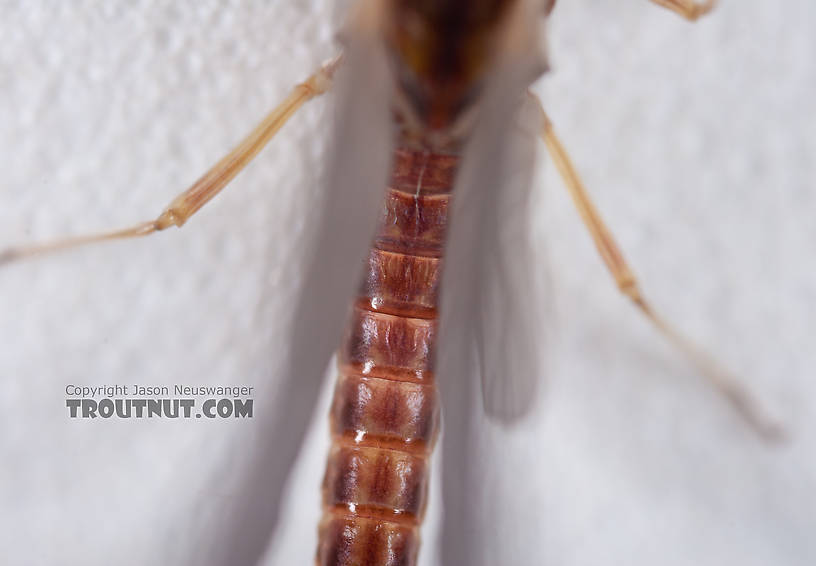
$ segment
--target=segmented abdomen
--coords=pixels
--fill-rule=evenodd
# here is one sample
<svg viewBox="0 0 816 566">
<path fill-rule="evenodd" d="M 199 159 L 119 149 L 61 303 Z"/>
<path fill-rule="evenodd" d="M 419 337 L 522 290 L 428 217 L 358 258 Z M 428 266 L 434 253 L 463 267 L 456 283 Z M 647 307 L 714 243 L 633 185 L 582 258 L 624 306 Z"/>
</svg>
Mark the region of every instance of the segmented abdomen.
<svg viewBox="0 0 816 566">
<path fill-rule="evenodd" d="M 433 370 L 441 261 L 450 195 L 458 157 L 401 148 L 395 151 L 383 212 L 348 329 L 346 341 L 338 356 L 338 376 L 330 417 L 332 440 L 323 487 L 324 514 L 319 529 L 318 566 L 414 566 L 419 545 L 419 528 L 425 509 L 429 471 L 429 458 L 438 431 L 439 405 Z"/>
</svg>

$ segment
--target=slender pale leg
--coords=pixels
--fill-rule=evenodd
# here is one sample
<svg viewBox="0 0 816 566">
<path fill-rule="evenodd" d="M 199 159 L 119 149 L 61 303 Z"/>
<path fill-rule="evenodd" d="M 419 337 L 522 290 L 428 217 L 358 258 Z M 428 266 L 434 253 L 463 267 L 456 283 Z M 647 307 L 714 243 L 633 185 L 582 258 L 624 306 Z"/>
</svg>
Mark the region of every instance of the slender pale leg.
<svg viewBox="0 0 816 566">
<path fill-rule="evenodd" d="M 654 3 L 673 11 L 679 14 L 690 21 L 694 21 L 711 11 L 715 6 L 718 0 L 707 0 L 699 3 L 694 0 L 649 0 Z"/>
<path fill-rule="evenodd" d="M 125 228 L 102 233 L 72 237 L 44 243 L 9 248 L 0 252 L 0 265 L 21 259 L 102 241 L 146 236 L 174 225 L 180 227 L 194 214 L 225 187 L 261 150 L 305 102 L 329 90 L 333 76 L 341 60 L 340 56 L 325 64 L 304 82 L 296 86 L 283 102 L 270 112 L 255 128 L 252 132 L 190 187 L 174 199 L 157 218 Z"/>
<path fill-rule="evenodd" d="M 780 427 L 765 416 L 759 404 L 733 375 L 717 364 L 713 359 L 661 317 L 643 297 L 637 281 L 609 230 L 604 223 L 586 191 L 566 151 L 555 133 L 551 122 L 544 111 L 540 101 L 536 98 L 541 114 L 541 135 L 552 158 L 570 193 L 584 223 L 588 229 L 600 254 L 622 293 L 631 299 L 640 311 L 656 326 L 658 330 L 684 353 L 719 392 L 727 398 L 743 418 L 764 438 L 770 440 L 779 439 L 783 433 Z"/>
</svg>

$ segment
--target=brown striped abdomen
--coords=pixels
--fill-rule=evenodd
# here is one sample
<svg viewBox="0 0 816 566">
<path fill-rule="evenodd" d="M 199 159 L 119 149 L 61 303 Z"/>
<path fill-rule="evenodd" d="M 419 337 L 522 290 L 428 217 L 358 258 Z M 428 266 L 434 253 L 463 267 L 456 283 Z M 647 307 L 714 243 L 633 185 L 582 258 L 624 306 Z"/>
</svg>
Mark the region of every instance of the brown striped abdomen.
<svg viewBox="0 0 816 566">
<path fill-rule="evenodd" d="M 338 377 L 330 415 L 332 440 L 323 487 L 324 514 L 319 529 L 317 566 L 414 566 L 419 546 L 419 527 L 425 510 L 429 472 L 429 458 L 438 432 L 439 414 L 438 396 L 433 372 L 441 260 L 451 188 L 458 163 L 456 156 L 403 149 L 395 150 L 391 180 L 386 193 L 383 212 L 357 299 L 353 307 L 346 340 L 338 356 Z"/>
</svg>

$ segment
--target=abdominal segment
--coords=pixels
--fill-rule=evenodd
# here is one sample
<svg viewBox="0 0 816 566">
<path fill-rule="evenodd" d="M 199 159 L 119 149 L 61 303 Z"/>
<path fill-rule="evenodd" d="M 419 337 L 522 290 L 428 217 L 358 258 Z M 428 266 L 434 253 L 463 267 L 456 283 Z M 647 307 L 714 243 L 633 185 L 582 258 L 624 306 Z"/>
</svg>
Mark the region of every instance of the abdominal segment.
<svg viewBox="0 0 816 566">
<path fill-rule="evenodd" d="M 345 342 L 338 356 L 338 376 L 330 416 L 332 440 L 323 486 L 323 517 L 319 527 L 318 566 L 375 564 L 379 566 L 414 566 L 419 546 L 419 529 L 426 505 L 430 455 L 438 432 L 439 405 L 434 373 L 434 355 L 437 331 L 439 286 L 450 193 L 459 157 L 398 147 L 394 154 L 391 180 L 387 188 L 382 214 L 357 298 L 353 306 Z"/>
</svg>

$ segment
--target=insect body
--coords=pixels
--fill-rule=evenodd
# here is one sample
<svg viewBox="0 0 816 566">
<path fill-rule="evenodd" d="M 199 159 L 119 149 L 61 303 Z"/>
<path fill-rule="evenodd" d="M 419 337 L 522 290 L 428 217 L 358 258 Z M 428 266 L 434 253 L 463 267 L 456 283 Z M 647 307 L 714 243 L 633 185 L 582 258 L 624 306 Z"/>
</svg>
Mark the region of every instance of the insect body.
<svg viewBox="0 0 816 566">
<path fill-rule="evenodd" d="M 449 0 L 441 2 L 366 2 L 350 29 L 353 37 L 346 51 L 345 101 L 330 183 L 315 207 L 314 229 L 296 307 L 285 371 L 315 381 L 321 374 L 347 323 L 346 338 L 340 352 L 337 384 L 331 414 L 332 444 L 324 481 L 324 512 L 317 555 L 318 564 L 415 564 L 419 543 L 418 532 L 426 502 L 428 463 L 440 420 L 440 400 L 434 384 L 437 375 L 452 384 L 481 375 L 485 409 L 489 416 L 510 420 L 525 411 L 530 383 L 536 379 L 535 312 L 526 305 L 524 261 L 515 261 L 516 239 L 504 237 L 522 222 L 526 193 L 504 188 L 502 175 L 507 172 L 502 150 L 515 111 L 527 86 L 546 67 L 539 48 L 540 18 L 554 3 L 523 0 Z M 0 264 L 37 253 L 97 240 L 141 236 L 182 224 L 227 184 L 305 101 L 328 90 L 340 62 L 335 59 L 312 76 L 267 117 L 250 136 L 156 218 L 124 230 L 42 246 L 0 251 Z M 656 316 L 642 297 L 632 274 L 587 196 L 542 110 L 538 110 L 542 133 L 601 252 L 622 291 L 667 334 L 697 359 L 699 353 Z M 751 404 L 732 382 L 704 361 L 700 364 L 750 421 L 764 429 Z M 702 10 L 690 1 L 658 1 L 692 18 Z M 364 265 L 363 286 L 356 287 Z M 353 299 L 350 324 L 347 307 Z"/>
<path fill-rule="evenodd" d="M 429 474 L 429 458 L 437 433 L 440 411 L 433 364 L 437 333 L 439 284 L 448 205 L 458 157 L 405 149 L 397 149 L 393 160 L 394 174 L 388 188 L 384 212 L 369 259 L 360 295 L 354 306 L 346 344 L 340 354 L 338 381 L 330 416 L 333 440 L 324 482 L 324 518 L 321 524 L 318 564 L 413 564 L 419 544 L 419 525 L 424 511 Z"/>
<path fill-rule="evenodd" d="M 429 458 L 437 433 L 440 406 L 435 385 L 437 341 L 446 328 L 458 328 L 439 319 L 442 276 L 444 268 L 456 275 L 470 272 L 473 266 L 462 247 L 451 256 L 444 255 L 449 218 L 454 222 L 453 237 L 473 227 L 473 218 L 456 217 L 453 190 L 463 149 L 472 139 L 482 99 L 493 94 L 484 84 L 495 79 L 503 63 L 509 80 L 499 104 L 514 107 L 526 83 L 515 73 L 518 60 L 502 61 L 514 39 L 508 35 L 509 28 L 529 6 L 525 3 L 494 0 L 476 2 L 386 3 L 378 29 L 395 84 L 388 104 L 394 116 L 395 148 L 385 200 L 360 291 L 354 305 L 345 345 L 339 355 L 339 374 L 331 414 L 333 440 L 324 481 L 324 515 L 321 524 L 317 563 L 322 566 L 346 564 L 415 565 L 419 543 L 419 525 L 424 511 L 429 475 Z M 493 199 L 485 198 L 475 209 L 489 206 Z M 464 202 L 473 204 L 474 194 L 463 195 Z M 521 26 L 519 31 L 533 36 L 535 31 Z M 331 256 L 325 249 L 319 256 L 324 259 Z M 455 372 L 466 372 L 457 362 Z"/>
</svg>

